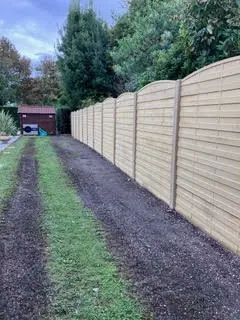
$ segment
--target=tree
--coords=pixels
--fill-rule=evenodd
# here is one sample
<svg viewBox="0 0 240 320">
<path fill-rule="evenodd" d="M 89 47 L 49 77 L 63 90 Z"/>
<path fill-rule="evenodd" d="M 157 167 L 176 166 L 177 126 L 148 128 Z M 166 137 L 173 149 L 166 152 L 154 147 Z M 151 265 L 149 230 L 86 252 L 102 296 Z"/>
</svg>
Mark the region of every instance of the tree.
<svg viewBox="0 0 240 320">
<path fill-rule="evenodd" d="M 125 24 L 123 34 L 118 29 L 122 26 L 122 19 L 118 20 L 114 30 L 118 30 L 120 37 L 115 40 L 115 45 L 111 53 L 113 59 L 115 72 L 124 79 L 125 85 L 125 90 L 133 91 L 143 86 L 148 83 L 157 79 L 156 66 L 159 53 L 164 51 L 169 50 L 174 41 L 180 27 L 182 16 L 184 9 L 184 0 L 171 0 L 167 1 L 149 0 L 130 1 L 129 7 L 129 11 L 126 15 L 125 19 L 130 25 Z"/>
<path fill-rule="evenodd" d="M 128 6 L 128 10 L 126 14 L 118 19 L 112 31 L 113 37 L 113 48 L 111 52 L 114 64 L 114 69 L 117 75 L 123 79 L 124 83 L 124 90 L 135 90 L 154 80 L 169 79 L 173 80 L 184 77 L 188 74 L 206 65 L 222 59 L 234 56 L 240 54 L 240 47 L 239 32 L 240 26 L 239 1 L 233 0 L 161 0 L 126 0 Z"/>
<path fill-rule="evenodd" d="M 40 90 L 42 94 L 42 104 L 56 104 L 60 96 L 59 74 L 56 61 L 51 57 L 46 57 L 40 61 L 36 68 L 37 76 L 39 83 Z"/>
<path fill-rule="evenodd" d="M 31 73 L 30 60 L 26 58 L 21 56 L 12 43 L 6 38 L 2 37 L 0 40 L 0 105 L 4 105 L 8 102 L 20 102 L 20 88 L 22 83 L 29 77 Z"/>
<path fill-rule="evenodd" d="M 44 100 L 41 84 L 41 79 L 38 77 L 29 77 L 23 81 L 21 88 L 21 103 L 31 105 L 43 105 L 44 103 L 43 98 Z"/>
<path fill-rule="evenodd" d="M 69 11 L 67 21 L 60 34 L 60 41 L 58 45 L 58 63 L 61 77 L 61 81 L 63 88 L 63 93 L 72 109 L 82 105 L 86 99 L 90 99 L 96 101 L 110 95 L 114 94 L 115 90 L 114 85 L 114 75 L 111 58 L 109 54 L 110 38 L 110 34 L 107 25 L 101 20 L 97 18 L 92 8 L 84 10 L 80 6 L 78 1 L 72 1 Z"/>
<path fill-rule="evenodd" d="M 240 24 L 240 11 L 236 0 L 223 0 L 219 1 L 215 0 L 192 0 L 188 5 L 184 22 L 185 29 L 188 30 L 189 38 L 191 46 L 192 60 L 193 69 L 199 68 L 205 65 L 221 59 L 230 57 L 239 54 L 240 50 L 239 36 Z"/>
<path fill-rule="evenodd" d="M 52 57 L 47 56 L 41 60 L 38 64 L 35 69 L 35 77 L 29 77 L 25 79 L 22 83 L 21 88 L 21 102 L 25 104 L 42 105 L 48 105 L 57 104 L 60 97 L 60 91 L 59 74 L 56 62 Z"/>
</svg>

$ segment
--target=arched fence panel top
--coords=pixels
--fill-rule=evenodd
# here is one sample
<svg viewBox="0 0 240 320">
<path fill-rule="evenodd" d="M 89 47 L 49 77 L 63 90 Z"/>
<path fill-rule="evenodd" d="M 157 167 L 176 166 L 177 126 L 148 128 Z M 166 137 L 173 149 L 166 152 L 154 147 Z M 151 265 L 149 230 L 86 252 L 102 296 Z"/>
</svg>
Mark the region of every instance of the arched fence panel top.
<svg viewBox="0 0 240 320">
<path fill-rule="evenodd" d="M 96 103 L 94 106 L 94 108 L 102 108 L 102 103 L 98 102 L 100 103 Z"/>
<path fill-rule="evenodd" d="M 107 98 L 107 99 L 103 101 L 103 106 L 106 107 L 113 107 L 115 104 L 116 99 L 114 98 Z"/>
<path fill-rule="evenodd" d="M 133 107 L 131 106 L 135 105 L 136 95 L 136 93 L 132 93 L 128 92 L 128 93 L 123 94 L 116 99 L 116 107 L 119 111 L 119 109 Z"/>
<path fill-rule="evenodd" d="M 129 100 L 127 99 L 131 98 L 137 94 L 134 92 L 127 92 L 125 93 L 124 93 L 117 97 L 117 102 L 122 101 Z"/>
<path fill-rule="evenodd" d="M 158 104 L 160 108 L 161 100 L 173 99 L 171 98 L 175 96 L 176 81 L 156 81 L 146 86 L 140 90 L 139 90 L 137 94 L 138 96 L 138 103 L 140 103 L 149 102 L 149 101 L 158 103 Z"/>
<path fill-rule="evenodd" d="M 194 72 L 183 79 L 182 82 L 185 85 L 194 83 L 197 84 L 200 82 L 214 80 L 222 77 L 226 77 L 226 76 L 239 74 L 240 68 L 240 56 L 236 56 L 231 58 L 222 60 L 204 67 Z"/>
<path fill-rule="evenodd" d="M 176 81 L 172 80 L 160 80 L 158 81 L 153 82 L 149 84 L 148 84 L 142 88 L 138 91 L 138 95 L 145 94 L 150 94 L 156 91 L 156 89 L 160 91 L 162 91 L 173 88 L 175 85 Z"/>
</svg>

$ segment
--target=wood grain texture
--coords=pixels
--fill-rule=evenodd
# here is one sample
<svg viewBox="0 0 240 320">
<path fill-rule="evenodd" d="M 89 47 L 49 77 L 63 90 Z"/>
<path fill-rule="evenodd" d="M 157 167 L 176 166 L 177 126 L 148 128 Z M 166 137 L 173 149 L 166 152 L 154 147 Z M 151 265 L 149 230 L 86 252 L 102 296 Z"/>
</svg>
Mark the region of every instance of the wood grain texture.
<svg viewBox="0 0 240 320">
<path fill-rule="evenodd" d="M 94 149 L 99 153 L 101 153 L 101 149 L 102 133 L 102 104 L 100 103 L 98 103 L 94 105 Z"/>
<path fill-rule="evenodd" d="M 88 109 L 88 119 L 86 109 L 71 113 L 71 131 L 74 138 L 87 143 L 87 133 L 89 138 L 88 144 L 112 162 L 114 161 L 114 141 L 116 141 L 115 150 L 115 164 L 132 178 L 136 174 L 136 181 L 167 203 L 174 203 L 173 196 L 170 200 L 170 191 L 176 190 L 176 209 L 190 221 L 234 252 L 240 254 L 240 102 L 240 56 L 218 62 L 195 72 L 181 81 L 179 128 L 178 132 L 174 131 L 174 116 L 174 105 L 176 101 L 176 81 L 157 81 L 146 86 L 137 92 L 136 114 L 134 109 L 136 93 L 124 93 L 116 99 L 116 128 L 114 124 L 114 112 L 115 100 L 110 98 L 96 105 Z M 136 170 L 132 170 L 136 153 Z M 134 135 L 136 120 L 136 141 Z M 174 147 L 177 138 L 179 143 Z"/>
<path fill-rule="evenodd" d="M 93 114 L 93 106 L 91 106 L 87 108 L 88 112 L 88 146 L 92 148 L 93 148 L 93 143 L 94 137 L 93 135 L 94 131 L 93 127 L 94 127 L 93 119 L 94 121 Z"/>
<path fill-rule="evenodd" d="M 171 166 L 172 159 L 173 125 L 173 113 L 175 100 L 176 82 L 174 81 L 159 81 L 151 84 L 142 89 L 138 93 L 137 113 L 136 154 L 136 181 L 169 204 L 170 200 Z"/>
<path fill-rule="evenodd" d="M 116 154 L 115 158 L 116 162 L 116 166 L 133 178 L 132 165 L 133 167 L 133 150 L 134 128 L 134 113 L 135 93 L 127 93 L 122 95 L 117 99 L 116 104 Z"/>
<path fill-rule="evenodd" d="M 176 209 L 185 216 L 193 223 L 235 252 L 240 253 L 240 239 L 239 235 L 240 219 L 240 106 L 240 57 L 236 57 L 209 66 L 189 76 L 182 81 L 182 90 L 178 152 L 177 191 Z"/>
<path fill-rule="evenodd" d="M 84 108 L 83 111 L 83 143 L 87 145 L 88 140 L 87 137 L 88 133 L 87 130 L 88 132 L 87 115 L 87 108 Z"/>
<path fill-rule="evenodd" d="M 115 99 L 111 98 L 107 98 L 103 103 L 103 156 L 107 159 L 113 163 L 114 161 L 114 117 Z"/>
</svg>

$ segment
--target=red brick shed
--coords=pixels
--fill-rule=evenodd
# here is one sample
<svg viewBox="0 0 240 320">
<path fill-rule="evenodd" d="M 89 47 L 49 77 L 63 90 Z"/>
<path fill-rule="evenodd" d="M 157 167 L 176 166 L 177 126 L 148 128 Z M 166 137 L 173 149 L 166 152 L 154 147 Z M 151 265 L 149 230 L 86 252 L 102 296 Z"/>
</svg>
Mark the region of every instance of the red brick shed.
<svg viewBox="0 0 240 320">
<path fill-rule="evenodd" d="M 27 130 L 25 130 L 27 126 L 32 128 L 36 130 L 35 128 L 42 129 L 47 132 L 47 134 L 51 135 L 55 135 L 56 133 L 56 108 L 52 106 L 35 106 L 25 105 L 21 105 L 18 107 L 18 111 L 20 119 L 21 132 L 22 134 Z"/>
</svg>

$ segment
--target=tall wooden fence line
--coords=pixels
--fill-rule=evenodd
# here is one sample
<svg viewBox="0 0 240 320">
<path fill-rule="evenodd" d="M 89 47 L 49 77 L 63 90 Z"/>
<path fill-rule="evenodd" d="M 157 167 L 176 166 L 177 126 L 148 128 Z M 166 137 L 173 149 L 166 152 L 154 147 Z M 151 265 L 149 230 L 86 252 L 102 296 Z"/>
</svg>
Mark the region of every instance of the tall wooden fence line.
<svg viewBox="0 0 240 320">
<path fill-rule="evenodd" d="M 72 128 L 72 136 L 97 151 L 139 183 L 180 213 L 190 221 L 234 252 L 240 254 L 240 56 L 224 60 L 206 67 L 190 75 L 183 80 L 173 81 L 159 81 L 149 84 L 139 91 L 134 93 L 124 93 L 116 99 L 110 98 L 93 106 L 73 112 L 71 116 Z"/>
</svg>

